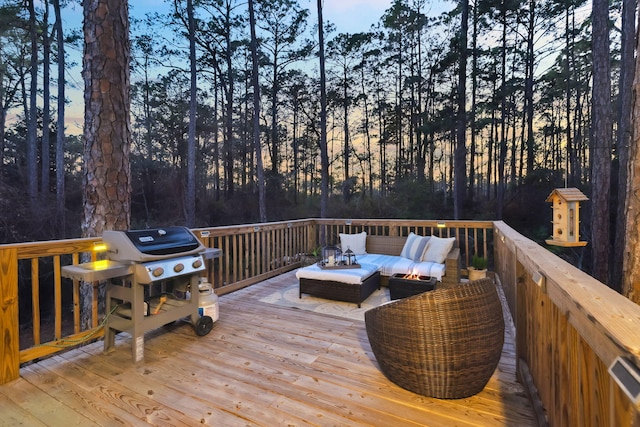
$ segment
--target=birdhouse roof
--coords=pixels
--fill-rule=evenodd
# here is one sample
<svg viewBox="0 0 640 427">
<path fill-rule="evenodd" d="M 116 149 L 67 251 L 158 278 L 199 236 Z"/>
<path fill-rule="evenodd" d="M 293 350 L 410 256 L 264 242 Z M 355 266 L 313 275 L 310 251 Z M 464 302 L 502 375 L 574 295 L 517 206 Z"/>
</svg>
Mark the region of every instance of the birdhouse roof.
<svg viewBox="0 0 640 427">
<path fill-rule="evenodd" d="M 589 200 L 588 197 L 576 188 L 558 188 L 553 190 L 549 196 L 547 197 L 546 202 L 552 202 L 555 195 L 559 196 L 566 201 L 584 201 Z"/>
</svg>

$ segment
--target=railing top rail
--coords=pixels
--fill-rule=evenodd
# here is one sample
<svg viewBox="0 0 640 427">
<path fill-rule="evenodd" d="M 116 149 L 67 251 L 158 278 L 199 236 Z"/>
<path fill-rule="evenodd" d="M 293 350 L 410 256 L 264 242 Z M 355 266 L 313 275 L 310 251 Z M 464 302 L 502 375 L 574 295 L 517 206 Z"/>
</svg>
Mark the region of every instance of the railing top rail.
<svg viewBox="0 0 640 427">
<path fill-rule="evenodd" d="M 18 259 L 26 259 L 47 256 L 71 254 L 74 253 L 88 251 L 92 250 L 94 243 L 101 241 L 101 238 L 96 237 L 94 238 L 82 238 L 32 242 L 4 244 L 0 245 L 0 249 L 17 249 L 18 255 Z"/>
<path fill-rule="evenodd" d="M 265 231 L 282 228 L 284 226 L 288 227 L 309 225 L 314 223 L 314 219 L 303 219 L 301 220 L 292 220 L 272 222 L 244 224 L 224 226 L 203 227 L 191 229 L 197 234 L 204 231 L 209 232 L 209 236 L 218 236 L 234 234 L 241 234 L 249 232 L 261 231 Z"/>
<path fill-rule="evenodd" d="M 495 239 L 509 246 L 529 274 L 539 274 L 539 283 L 548 296 L 607 366 L 611 364 L 617 356 L 623 355 L 633 360 L 636 366 L 640 366 L 640 335 L 636 332 L 640 331 L 640 306 L 519 233 L 501 221 L 495 221 Z"/>
<path fill-rule="evenodd" d="M 331 224 L 338 223 L 348 225 L 376 225 L 395 224 L 400 223 L 404 226 L 431 226 L 435 227 L 439 225 L 446 227 L 456 227 L 460 228 L 469 227 L 484 228 L 489 229 L 493 228 L 493 221 L 487 220 L 459 220 L 437 219 L 430 220 L 412 219 L 392 219 L 376 218 L 372 219 L 368 218 L 317 218 L 312 220 L 320 224 L 326 223 Z"/>
<path fill-rule="evenodd" d="M 280 228 L 284 225 L 289 226 L 299 226 L 315 224 L 323 224 L 382 225 L 400 223 L 404 226 L 435 226 L 439 224 L 448 227 L 456 227 L 460 228 L 469 227 L 492 229 L 494 221 L 445 220 L 418 220 L 396 219 L 365 219 L 356 218 L 352 219 L 336 218 L 308 218 L 302 219 L 271 222 L 209 227 L 194 228 L 193 232 L 208 231 L 211 236 L 220 235 L 227 235 L 231 232 L 240 234 L 257 230 L 266 230 Z M 28 258 L 42 256 L 74 253 L 75 252 L 91 250 L 94 243 L 102 241 L 100 237 L 78 238 L 46 241 L 0 244 L 0 249 L 17 248 L 20 258 Z"/>
</svg>

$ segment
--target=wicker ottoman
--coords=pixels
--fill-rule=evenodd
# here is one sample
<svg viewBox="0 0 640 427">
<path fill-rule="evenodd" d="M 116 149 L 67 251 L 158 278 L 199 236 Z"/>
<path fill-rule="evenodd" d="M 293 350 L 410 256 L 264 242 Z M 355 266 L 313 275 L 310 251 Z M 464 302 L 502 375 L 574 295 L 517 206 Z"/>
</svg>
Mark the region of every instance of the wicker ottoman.
<svg viewBox="0 0 640 427">
<path fill-rule="evenodd" d="M 356 303 L 360 308 L 362 302 L 368 298 L 375 290 L 380 288 L 380 275 L 375 265 L 369 264 L 361 264 L 361 268 L 333 270 L 322 270 L 317 265 L 313 265 L 299 269 L 295 274 L 299 280 L 299 296 L 301 299 L 303 293 L 326 299 Z"/>
</svg>

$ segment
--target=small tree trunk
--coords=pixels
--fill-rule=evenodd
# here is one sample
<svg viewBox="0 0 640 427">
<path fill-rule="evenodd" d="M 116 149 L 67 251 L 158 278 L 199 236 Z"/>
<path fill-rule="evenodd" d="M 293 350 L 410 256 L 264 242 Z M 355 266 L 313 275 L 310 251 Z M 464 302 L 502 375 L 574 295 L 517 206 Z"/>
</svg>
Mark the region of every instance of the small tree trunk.
<svg viewBox="0 0 640 427">
<path fill-rule="evenodd" d="M 64 39 L 61 14 L 60 0 L 53 0 L 54 11 L 56 19 L 55 24 L 55 28 L 57 40 L 58 64 L 58 81 L 57 85 L 58 89 L 57 110 L 58 108 L 56 142 L 56 211 L 58 227 L 61 236 L 66 236 L 65 193 L 64 145 L 65 141 L 65 86 L 66 82 L 65 75 L 65 62 Z"/>
<path fill-rule="evenodd" d="M 454 219 L 461 219 L 463 214 L 463 205 L 467 190 L 466 185 L 467 178 L 466 171 L 466 82 L 467 56 L 467 38 L 469 6 L 468 0 L 461 0 L 460 4 L 461 12 L 461 27 L 459 37 L 459 69 L 457 95 L 458 106 L 456 126 L 457 127 L 456 144 L 454 152 Z"/>
<path fill-rule="evenodd" d="M 328 214 L 328 192 L 329 176 L 328 172 L 329 166 L 328 158 L 326 124 L 327 109 L 326 88 L 325 60 L 324 49 L 324 39 L 322 11 L 322 0 L 317 0 L 318 18 L 319 48 L 320 74 L 320 99 L 321 103 L 320 120 L 320 139 L 319 143 L 320 147 L 321 169 L 321 204 L 320 202 L 321 217 L 326 218 Z M 321 244 L 327 243 L 321 238 Z"/>
<path fill-rule="evenodd" d="M 190 79 L 190 91 L 189 122 L 187 148 L 187 187 L 185 204 L 186 206 L 186 223 L 187 227 L 195 227 L 196 193 L 196 185 L 195 181 L 196 175 L 196 122 L 197 100 L 197 86 L 195 36 L 195 22 L 193 12 L 193 0 L 187 0 L 188 27 L 189 41 Z"/>
<path fill-rule="evenodd" d="M 27 189 L 33 213 L 36 211 L 38 190 L 37 151 L 37 87 L 38 65 L 38 52 L 37 23 L 34 0 L 28 0 L 31 51 L 30 66 L 30 84 L 27 131 Z"/>
<path fill-rule="evenodd" d="M 42 27 L 43 49 L 43 108 L 41 148 L 41 189 L 40 196 L 42 201 L 46 202 L 49 193 L 50 181 L 50 137 L 49 128 L 51 115 L 50 100 L 50 84 L 51 66 L 50 62 L 51 52 L 51 38 L 49 34 L 49 2 L 45 0 L 43 6 L 43 20 Z"/>
</svg>

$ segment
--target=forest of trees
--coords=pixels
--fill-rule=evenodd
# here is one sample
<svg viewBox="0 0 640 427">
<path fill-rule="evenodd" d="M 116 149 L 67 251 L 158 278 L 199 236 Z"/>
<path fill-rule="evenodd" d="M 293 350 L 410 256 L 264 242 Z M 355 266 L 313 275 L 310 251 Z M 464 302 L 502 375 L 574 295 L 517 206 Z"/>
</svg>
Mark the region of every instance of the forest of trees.
<svg viewBox="0 0 640 427">
<path fill-rule="evenodd" d="M 202 226 L 319 216 L 321 193 L 321 86 L 326 84 L 326 131 L 328 163 L 329 216 L 418 218 L 502 219 L 539 242 L 550 235 L 550 208 L 544 200 L 554 187 L 578 187 L 592 199 L 582 214 L 582 235 L 590 238 L 615 257 L 613 242 L 625 229 L 616 226 L 623 218 L 625 174 L 630 132 L 631 88 L 634 67 L 635 3 L 573 0 L 460 0 L 438 15 L 426 13 L 434 6 L 425 0 L 395 0 L 368 32 L 338 34 L 327 21 L 319 33 L 317 17 L 298 0 L 166 0 L 170 14 L 152 14 L 130 21 L 130 109 L 129 136 L 117 142 L 130 150 L 131 228 L 176 224 Z M 0 208 L 0 243 L 79 236 L 86 206 L 86 140 L 65 130 L 65 110 L 73 107 L 65 94 L 79 89 L 77 78 L 69 76 L 70 60 L 87 42 L 80 28 L 64 28 L 64 13 L 79 13 L 79 2 L 59 0 L 0 0 Z M 598 269 L 581 250 L 564 254 L 581 267 Z M 598 271 L 595 277 L 618 282 L 621 271 Z M 322 46 L 327 80 L 321 82 L 318 57 Z M 255 17 L 255 41 L 252 45 L 249 4 Z M 261 179 L 267 197 L 258 198 Z M 260 212 L 259 199 L 266 202 L 265 212 Z M 255 64 L 259 91 L 254 89 Z M 318 34 L 324 34 L 324 43 L 319 47 Z M 260 131 L 256 146 L 254 127 Z"/>
</svg>

